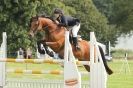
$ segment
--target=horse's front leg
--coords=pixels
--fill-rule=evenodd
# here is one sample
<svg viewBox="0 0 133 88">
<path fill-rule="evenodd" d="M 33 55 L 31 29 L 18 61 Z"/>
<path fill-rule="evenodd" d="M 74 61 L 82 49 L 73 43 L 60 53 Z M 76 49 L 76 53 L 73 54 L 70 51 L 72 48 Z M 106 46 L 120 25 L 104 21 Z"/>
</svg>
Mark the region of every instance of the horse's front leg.
<svg viewBox="0 0 133 88">
<path fill-rule="evenodd" d="M 49 46 L 55 53 L 53 54 L 58 53 L 59 55 L 59 53 L 62 49 L 64 45 L 64 38 L 59 39 L 61 40 L 55 41 L 51 41 L 53 42 L 49 41 L 51 42 L 47 41 L 47 39 L 42 41 L 44 45 L 45 46 Z"/>
<path fill-rule="evenodd" d="M 57 42 L 46 42 L 45 44 L 49 46 L 59 47 L 61 45 Z"/>
<path fill-rule="evenodd" d="M 38 48 L 39 53 L 45 54 L 46 52 L 49 56 L 53 57 L 54 55 L 53 51 L 50 51 L 47 45 L 46 46 L 46 41 L 45 40 L 41 40 L 37 42 Z M 43 49 L 41 45 L 41 44 L 43 44 Z"/>
<path fill-rule="evenodd" d="M 41 54 L 45 54 L 46 53 L 44 48 L 43 45 L 42 40 L 38 41 L 37 42 L 37 48 L 39 53 Z"/>
<path fill-rule="evenodd" d="M 53 58 L 57 58 L 60 59 L 58 58 L 63 59 L 64 57 L 63 58 L 64 54 L 63 56 L 64 52 L 64 49 L 63 51 L 62 46 L 63 42 L 62 42 L 56 41 L 58 42 L 46 42 L 46 45 L 50 46 L 51 48 L 52 46 L 53 51 L 57 53 L 53 53 L 56 55 L 54 55 L 55 57 Z"/>
</svg>

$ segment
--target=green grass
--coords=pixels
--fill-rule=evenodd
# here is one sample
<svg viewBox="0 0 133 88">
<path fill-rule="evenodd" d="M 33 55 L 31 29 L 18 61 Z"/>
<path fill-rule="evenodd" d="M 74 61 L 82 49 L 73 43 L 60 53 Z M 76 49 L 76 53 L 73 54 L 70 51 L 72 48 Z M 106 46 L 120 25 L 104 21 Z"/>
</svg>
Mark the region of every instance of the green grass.
<svg viewBox="0 0 133 88">
<path fill-rule="evenodd" d="M 120 72 L 121 66 L 122 68 L 123 61 L 119 60 L 116 60 L 110 63 L 109 64 L 112 69 L 113 69 L 114 73 L 113 75 L 109 76 L 108 77 L 108 88 L 133 88 L 133 61 L 131 60 L 127 61 L 129 62 L 130 71 L 131 71 L 129 74 L 128 70 L 125 70 L 126 66 L 125 64 L 125 68 L 122 69 L 122 72 Z"/>
<path fill-rule="evenodd" d="M 107 82 L 108 86 L 107 84 L 108 87 L 106 88 L 133 88 L 133 61 L 131 60 L 129 60 L 129 64 L 131 72 L 132 73 L 125 72 L 124 67 L 123 70 L 120 74 L 120 69 L 122 65 L 123 62 L 120 60 L 114 60 L 111 62 L 109 62 L 110 69 L 111 67 L 114 72 L 114 74 L 109 76 L 108 77 L 108 84 Z M 9 69 L 13 68 L 12 69 L 36 69 L 40 70 L 38 69 L 42 70 L 40 69 L 47 70 L 63 70 L 62 66 L 61 68 L 60 65 L 46 64 L 28 64 L 22 63 L 24 64 L 16 63 L 7 63 L 7 68 Z M 24 74 L 19 74 L 9 73 L 11 74 L 7 74 L 7 78 L 25 79 L 51 79 L 62 80 L 63 78 L 63 76 L 59 75 L 50 75 L 46 74 L 40 75 L 36 74 L 32 75 Z M 86 75 L 82 77 L 83 82 L 84 81 L 88 81 L 88 77 L 89 79 L 88 75 Z M 84 71 L 84 68 L 83 67 L 79 67 L 80 70 Z"/>
</svg>

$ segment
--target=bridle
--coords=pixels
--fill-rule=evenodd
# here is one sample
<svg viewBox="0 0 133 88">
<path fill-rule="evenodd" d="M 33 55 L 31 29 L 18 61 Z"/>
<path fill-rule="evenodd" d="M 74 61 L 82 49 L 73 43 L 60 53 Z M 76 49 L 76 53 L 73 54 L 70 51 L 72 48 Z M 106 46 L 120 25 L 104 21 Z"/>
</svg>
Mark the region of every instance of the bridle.
<svg viewBox="0 0 133 88">
<path fill-rule="evenodd" d="M 54 33 L 58 28 L 58 27 L 54 30 L 50 31 L 49 29 L 48 31 L 49 25 L 45 25 L 47 26 L 42 26 L 42 30 L 45 31 L 46 31 L 50 34 Z M 30 25 L 31 27 L 31 23 L 34 21 L 36 21 L 37 22 L 38 20 L 38 23 L 35 29 L 31 31 L 34 33 L 36 33 L 37 29 L 38 30 L 40 22 L 39 19 L 37 19 L 32 21 L 31 21 Z M 51 20 L 50 17 L 49 19 Z M 53 20 L 52 19 L 52 21 L 53 21 Z"/>
</svg>

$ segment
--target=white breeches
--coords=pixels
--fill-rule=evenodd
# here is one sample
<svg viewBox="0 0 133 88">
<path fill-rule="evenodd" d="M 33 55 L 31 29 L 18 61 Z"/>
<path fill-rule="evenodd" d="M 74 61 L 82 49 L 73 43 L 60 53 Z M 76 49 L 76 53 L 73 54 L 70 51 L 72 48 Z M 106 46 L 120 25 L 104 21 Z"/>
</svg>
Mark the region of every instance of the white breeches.
<svg viewBox="0 0 133 88">
<path fill-rule="evenodd" d="M 75 26 L 69 28 L 70 30 L 68 31 L 72 32 L 73 37 L 77 37 L 77 34 L 80 28 L 80 23 L 79 25 L 75 25 Z"/>
</svg>

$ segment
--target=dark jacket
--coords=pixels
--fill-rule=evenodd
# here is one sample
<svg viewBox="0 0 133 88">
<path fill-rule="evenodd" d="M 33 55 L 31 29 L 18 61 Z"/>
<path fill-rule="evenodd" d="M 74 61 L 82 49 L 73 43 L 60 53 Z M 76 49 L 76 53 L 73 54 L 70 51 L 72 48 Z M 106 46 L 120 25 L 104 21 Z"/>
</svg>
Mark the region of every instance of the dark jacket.
<svg viewBox="0 0 133 88">
<path fill-rule="evenodd" d="M 58 17 L 57 20 L 60 24 L 60 25 L 65 26 L 71 26 L 78 25 L 80 22 L 80 20 L 76 18 L 68 16 L 66 16 L 62 15 L 59 19 Z"/>
</svg>

